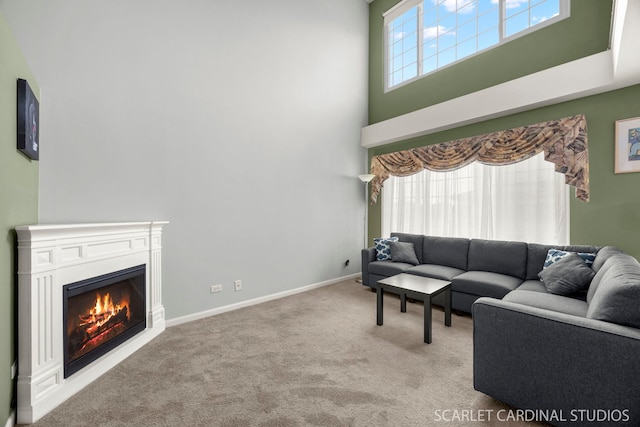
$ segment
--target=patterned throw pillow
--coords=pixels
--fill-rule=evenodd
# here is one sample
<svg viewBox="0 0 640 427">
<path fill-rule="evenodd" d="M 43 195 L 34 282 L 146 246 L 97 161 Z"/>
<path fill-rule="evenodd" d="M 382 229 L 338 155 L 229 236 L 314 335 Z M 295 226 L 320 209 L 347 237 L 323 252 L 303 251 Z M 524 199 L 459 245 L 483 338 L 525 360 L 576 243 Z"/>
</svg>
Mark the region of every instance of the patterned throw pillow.
<svg viewBox="0 0 640 427">
<path fill-rule="evenodd" d="M 391 251 L 389 243 L 393 241 L 396 242 L 399 240 L 398 237 L 392 237 L 388 238 L 374 238 L 374 242 L 376 251 L 376 258 L 378 261 L 387 260 L 391 260 Z"/>
<path fill-rule="evenodd" d="M 565 251 L 557 249 L 550 249 L 547 254 L 543 267 L 543 270 L 572 253 L 574 253 L 581 257 L 587 266 L 591 267 L 596 257 L 596 253 L 572 252 Z"/>
</svg>

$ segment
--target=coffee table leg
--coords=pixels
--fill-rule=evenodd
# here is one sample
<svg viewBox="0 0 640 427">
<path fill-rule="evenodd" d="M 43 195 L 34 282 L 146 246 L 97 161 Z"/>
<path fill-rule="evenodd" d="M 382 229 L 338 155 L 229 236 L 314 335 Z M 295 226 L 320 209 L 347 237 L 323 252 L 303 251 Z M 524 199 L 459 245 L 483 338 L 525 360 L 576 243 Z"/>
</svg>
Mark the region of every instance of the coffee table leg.
<svg viewBox="0 0 640 427">
<path fill-rule="evenodd" d="M 451 291 L 450 289 L 446 291 L 445 292 L 445 325 L 447 326 L 451 326 Z"/>
<path fill-rule="evenodd" d="M 406 312 L 406 293 L 401 293 L 400 297 L 401 301 L 401 312 Z"/>
<path fill-rule="evenodd" d="M 382 287 L 378 284 L 377 291 L 377 325 L 383 325 L 383 292 Z"/>
<path fill-rule="evenodd" d="M 427 296 L 424 301 L 424 343 L 432 343 L 432 326 L 431 321 L 432 313 L 431 296 Z"/>
</svg>

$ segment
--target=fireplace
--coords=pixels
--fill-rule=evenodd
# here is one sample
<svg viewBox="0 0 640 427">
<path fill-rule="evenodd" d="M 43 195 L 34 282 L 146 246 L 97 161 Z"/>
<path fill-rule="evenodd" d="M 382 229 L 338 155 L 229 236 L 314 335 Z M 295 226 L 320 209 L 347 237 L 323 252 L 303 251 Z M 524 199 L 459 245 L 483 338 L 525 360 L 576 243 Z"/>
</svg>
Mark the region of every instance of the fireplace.
<svg viewBox="0 0 640 427">
<path fill-rule="evenodd" d="M 145 264 L 63 286 L 64 369 L 64 377 L 66 378 L 143 330 L 146 328 L 145 314 Z"/>
<path fill-rule="evenodd" d="M 18 351 L 17 424 L 29 424 L 36 421 L 135 352 L 161 333 L 165 327 L 161 274 L 162 231 L 165 221 L 116 223 L 33 225 L 15 227 L 18 238 Z"/>
</svg>

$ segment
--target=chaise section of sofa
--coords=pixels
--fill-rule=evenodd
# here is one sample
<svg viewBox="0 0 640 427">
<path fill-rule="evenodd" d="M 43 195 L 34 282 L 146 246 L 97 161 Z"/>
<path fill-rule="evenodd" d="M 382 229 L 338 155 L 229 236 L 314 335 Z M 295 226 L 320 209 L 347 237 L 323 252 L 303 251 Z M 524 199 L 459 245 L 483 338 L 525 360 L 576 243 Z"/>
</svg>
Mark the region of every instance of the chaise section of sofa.
<svg viewBox="0 0 640 427">
<path fill-rule="evenodd" d="M 531 286 L 527 289 L 518 288 L 501 299 L 481 298 L 473 304 L 474 340 L 474 385 L 475 389 L 518 408 L 536 411 L 540 414 L 554 414 L 553 425 L 590 426 L 636 426 L 640 423 L 640 371 L 640 262 L 612 247 L 606 247 L 599 251 L 593 264 L 594 276 L 584 299 L 571 296 L 554 295 Z"/>
</svg>

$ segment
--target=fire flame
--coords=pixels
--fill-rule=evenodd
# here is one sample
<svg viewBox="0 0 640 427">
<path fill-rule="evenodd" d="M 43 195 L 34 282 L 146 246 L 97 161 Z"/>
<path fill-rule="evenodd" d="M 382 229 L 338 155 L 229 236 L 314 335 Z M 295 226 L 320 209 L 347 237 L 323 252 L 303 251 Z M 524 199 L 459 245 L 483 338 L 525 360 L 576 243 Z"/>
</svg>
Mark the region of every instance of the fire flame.
<svg viewBox="0 0 640 427">
<path fill-rule="evenodd" d="M 98 328 L 104 324 L 115 315 L 122 311 L 126 306 L 127 310 L 127 320 L 130 320 L 130 312 L 128 309 L 128 301 L 123 300 L 119 303 L 115 303 L 108 292 L 102 298 L 99 293 L 96 295 L 96 299 L 94 307 L 90 309 L 87 316 L 82 316 L 82 321 L 80 322 L 80 326 L 91 325 L 91 328 Z"/>
</svg>

